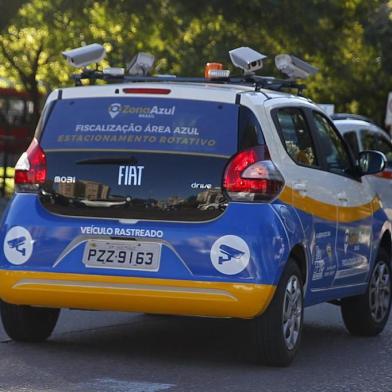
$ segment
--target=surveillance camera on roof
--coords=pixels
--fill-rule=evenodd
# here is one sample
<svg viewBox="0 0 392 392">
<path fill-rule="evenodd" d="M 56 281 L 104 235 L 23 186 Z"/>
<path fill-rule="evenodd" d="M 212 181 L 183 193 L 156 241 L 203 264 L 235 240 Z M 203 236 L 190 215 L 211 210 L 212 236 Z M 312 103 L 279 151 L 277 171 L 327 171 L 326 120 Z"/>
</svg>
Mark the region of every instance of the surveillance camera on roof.
<svg viewBox="0 0 392 392">
<path fill-rule="evenodd" d="M 106 54 L 104 47 L 102 45 L 94 43 L 89 45 L 66 51 L 62 52 L 64 57 L 70 65 L 76 68 L 86 67 L 91 64 L 100 62 L 104 58 Z"/>
<path fill-rule="evenodd" d="M 138 76 L 144 76 L 148 75 L 152 68 L 153 68 L 155 57 L 152 55 L 148 53 L 143 53 L 142 52 L 134 56 L 130 62 L 127 67 L 127 71 L 129 75 Z"/>
<path fill-rule="evenodd" d="M 317 68 L 302 60 L 294 56 L 286 54 L 280 54 L 275 57 L 275 64 L 278 69 L 282 72 L 286 74 L 289 78 L 298 79 L 305 79 L 309 76 L 315 74 L 318 70 Z"/>
<path fill-rule="evenodd" d="M 245 75 L 254 73 L 256 71 L 262 68 L 263 64 L 262 60 L 268 56 L 266 56 L 248 47 L 240 47 L 229 51 L 230 58 L 232 62 L 235 66 L 244 70 Z"/>
</svg>

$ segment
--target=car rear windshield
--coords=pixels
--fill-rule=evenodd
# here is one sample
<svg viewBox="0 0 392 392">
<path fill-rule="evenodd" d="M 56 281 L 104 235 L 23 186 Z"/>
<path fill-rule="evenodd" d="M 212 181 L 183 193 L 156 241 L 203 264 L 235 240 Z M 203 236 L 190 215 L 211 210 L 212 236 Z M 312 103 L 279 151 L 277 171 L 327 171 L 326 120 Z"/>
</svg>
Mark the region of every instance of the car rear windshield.
<svg viewBox="0 0 392 392">
<path fill-rule="evenodd" d="M 47 167 L 47 178 L 40 196 L 41 203 L 49 211 L 60 215 L 120 219 L 139 219 L 173 221 L 207 221 L 216 218 L 224 212 L 229 202 L 222 189 L 222 181 L 227 163 L 237 151 L 263 143 L 263 137 L 259 123 L 251 110 L 241 105 L 189 100 L 138 98 L 96 98 L 92 99 L 59 100 L 52 110 L 40 141 L 46 153 Z"/>
<path fill-rule="evenodd" d="M 67 99 L 57 101 L 49 117 L 40 141 L 41 145 L 44 149 L 57 149 L 126 150 L 201 153 L 205 154 L 229 156 L 236 152 L 238 147 L 238 135 L 239 111 L 237 105 L 225 103 L 178 99 L 113 97 L 106 98 L 89 98 Z"/>
</svg>

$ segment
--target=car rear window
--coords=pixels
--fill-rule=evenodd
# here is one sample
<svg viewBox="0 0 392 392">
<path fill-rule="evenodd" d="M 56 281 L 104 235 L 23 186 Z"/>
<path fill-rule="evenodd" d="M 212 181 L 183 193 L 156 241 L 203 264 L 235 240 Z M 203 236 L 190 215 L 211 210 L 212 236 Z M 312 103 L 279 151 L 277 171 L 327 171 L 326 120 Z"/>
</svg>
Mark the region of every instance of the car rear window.
<svg viewBox="0 0 392 392">
<path fill-rule="evenodd" d="M 212 154 L 229 156 L 237 151 L 238 139 L 238 106 L 234 104 L 191 100 L 152 98 L 109 97 L 111 98 L 89 98 L 67 99 L 57 101 L 45 126 L 40 142 L 44 149 L 85 149 L 157 151 L 171 151 Z"/>
</svg>

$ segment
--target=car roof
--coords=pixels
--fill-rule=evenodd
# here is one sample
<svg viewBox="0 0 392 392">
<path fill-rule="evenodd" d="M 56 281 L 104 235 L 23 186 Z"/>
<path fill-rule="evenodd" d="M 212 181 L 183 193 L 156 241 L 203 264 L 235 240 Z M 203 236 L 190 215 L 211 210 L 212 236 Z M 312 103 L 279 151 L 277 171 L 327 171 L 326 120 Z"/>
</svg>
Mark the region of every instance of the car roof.
<svg viewBox="0 0 392 392">
<path fill-rule="evenodd" d="M 351 126 L 360 127 L 360 126 L 368 128 L 369 127 L 373 127 L 376 125 L 372 123 L 364 120 L 353 119 L 349 118 L 344 118 L 346 119 L 333 119 L 334 124 L 344 125 Z"/>
<path fill-rule="evenodd" d="M 349 119 L 356 120 L 360 120 L 377 125 L 376 122 L 369 118 L 365 116 L 356 114 L 348 113 L 335 113 L 331 115 L 331 118 L 334 120 L 344 120 Z"/>
<path fill-rule="evenodd" d="M 335 125 L 340 131 L 344 132 L 352 130 L 356 130 L 365 129 L 371 132 L 377 133 L 381 134 L 387 138 L 389 138 L 387 132 L 373 123 L 367 121 L 349 118 L 344 119 L 334 120 L 333 121 Z"/>
</svg>

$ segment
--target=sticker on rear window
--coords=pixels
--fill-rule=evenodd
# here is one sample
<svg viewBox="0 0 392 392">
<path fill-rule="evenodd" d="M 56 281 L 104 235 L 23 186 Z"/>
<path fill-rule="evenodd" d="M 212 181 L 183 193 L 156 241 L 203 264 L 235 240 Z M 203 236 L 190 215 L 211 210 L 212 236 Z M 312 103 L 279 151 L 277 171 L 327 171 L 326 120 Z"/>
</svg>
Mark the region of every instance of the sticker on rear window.
<svg viewBox="0 0 392 392">
<path fill-rule="evenodd" d="M 138 98 L 115 98 L 64 99 L 57 102 L 49 118 L 42 137 L 41 144 L 45 149 L 120 149 L 193 152 L 210 154 L 229 155 L 233 154 L 237 148 L 238 106 L 232 104 L 189 100 Z"/>
</svg>

